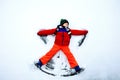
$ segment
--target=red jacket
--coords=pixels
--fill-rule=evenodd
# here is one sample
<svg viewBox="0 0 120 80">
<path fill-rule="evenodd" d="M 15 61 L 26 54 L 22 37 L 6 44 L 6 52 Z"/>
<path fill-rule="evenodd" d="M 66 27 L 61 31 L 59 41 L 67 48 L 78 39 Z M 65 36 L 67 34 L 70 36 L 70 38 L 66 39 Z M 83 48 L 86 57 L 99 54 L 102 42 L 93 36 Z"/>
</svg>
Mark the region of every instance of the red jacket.
<svg viewBox="0 0 120 80">
<path fill-rule="evenodd" d="M 68 46 L 70 42 L 70 36 L 67 32 L 63 31 L 58 32 L 56 33 L 55 42 L 54 43 L 58 45 L 64 46 Z M 57 28 L 53 28 L 55 29 L 41 30 L 37 33 L 39 36 L 50 35 L 54 34 L 55 33 Z M 71 33 L 71 35 L 85 35 L 89 32 L 86 30 L 78 30 L 70 29 Z"/>
</svg>

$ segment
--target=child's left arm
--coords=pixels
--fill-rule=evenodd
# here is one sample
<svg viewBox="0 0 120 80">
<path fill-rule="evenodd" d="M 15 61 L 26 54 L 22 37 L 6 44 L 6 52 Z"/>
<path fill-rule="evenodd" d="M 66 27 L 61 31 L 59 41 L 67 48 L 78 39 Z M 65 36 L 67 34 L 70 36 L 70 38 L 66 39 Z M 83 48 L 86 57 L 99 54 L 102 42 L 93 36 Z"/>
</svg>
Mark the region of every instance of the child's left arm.
<svg viewBox="0 0 120 80">
<path fill-rule="evenodd" d="M 74 35 L 86 35 L 88 32 L 88 30 L 79 30 L 71 29 L 71 34 Z"/>
</svg>

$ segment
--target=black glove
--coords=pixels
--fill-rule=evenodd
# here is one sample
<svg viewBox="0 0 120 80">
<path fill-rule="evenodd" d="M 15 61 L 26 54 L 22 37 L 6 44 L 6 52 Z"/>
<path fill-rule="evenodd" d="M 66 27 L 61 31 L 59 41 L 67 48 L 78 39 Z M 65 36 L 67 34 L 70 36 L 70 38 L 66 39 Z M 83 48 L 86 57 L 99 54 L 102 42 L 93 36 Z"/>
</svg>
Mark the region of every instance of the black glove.
<svg viewBox="0 0 120 80">
<path fill-rule="evenodd" d="M 86 35 L 84 35 L 82 39 L 78 41 L 78 46 L 80 47 L 84 41 L 86 37 Z"/>
<path fill-rule="evenodd" d="M 46 44 L 47 44 L 47 35 L 43 36 L 40 36 L 41 40 Z"/>
</svg>

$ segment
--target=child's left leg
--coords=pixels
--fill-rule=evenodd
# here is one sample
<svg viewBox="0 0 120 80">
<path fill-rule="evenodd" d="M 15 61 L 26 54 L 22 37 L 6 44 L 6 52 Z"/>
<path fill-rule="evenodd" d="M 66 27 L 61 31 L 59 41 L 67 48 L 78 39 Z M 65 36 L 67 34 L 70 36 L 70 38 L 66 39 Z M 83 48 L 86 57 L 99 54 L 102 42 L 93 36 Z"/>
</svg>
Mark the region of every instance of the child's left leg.
<svg viewBox="0 0 120 80">
<path fill-rule="evenodd" d="M 62 46 L 62 50 L 66 56 L 71 67 L 72 69 L 73 67 L 76 71 L 80 71 L 80 68 L 75 58 L 71 52 L 68 46 Z"/>
</svg>

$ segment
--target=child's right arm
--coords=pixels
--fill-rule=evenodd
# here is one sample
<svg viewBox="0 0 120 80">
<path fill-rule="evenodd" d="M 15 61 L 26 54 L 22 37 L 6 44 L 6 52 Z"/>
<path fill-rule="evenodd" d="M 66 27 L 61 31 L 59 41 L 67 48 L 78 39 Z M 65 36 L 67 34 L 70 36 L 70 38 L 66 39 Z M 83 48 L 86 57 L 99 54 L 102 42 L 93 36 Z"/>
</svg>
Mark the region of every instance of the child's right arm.
<svg viewBox="0 0 120 80">
<path fill-rule="evenodd" d="M 37 35 L 42 36 L 50 35 L 55 33 L 56 29 L 55 27 L 54 29 L 42 30 L 38 31 L 37 34 Z"/>
</svg>

